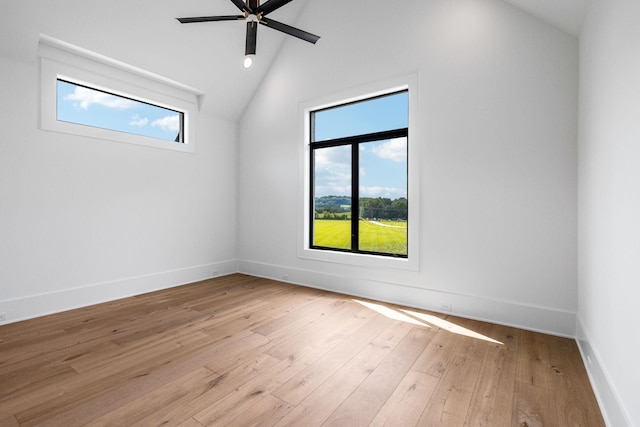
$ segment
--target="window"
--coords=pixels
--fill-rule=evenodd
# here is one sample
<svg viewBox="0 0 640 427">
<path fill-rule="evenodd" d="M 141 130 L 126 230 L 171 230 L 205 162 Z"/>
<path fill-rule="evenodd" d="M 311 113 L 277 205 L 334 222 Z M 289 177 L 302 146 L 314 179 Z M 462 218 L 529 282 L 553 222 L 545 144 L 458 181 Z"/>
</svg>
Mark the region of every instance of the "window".
<svg viewBox="0 0 640 427">
<path fill-rule="evenodd" d="M 128 143 L 191 153 L 195 152 L 194 119 L 203 94 L 195 89 L 152 73 L 50 37 L 41 34 L 38 47 L 40 62 L 40 127 L 45 130 L 111 141 Z"/>
<path fill-rule="evenodd" d="M 58 78 L 57 83 L 57 98 L 56 119 L 60 121 L 149 137 L 180 143 L 184 143 L 184 112 L 179 111 L 142 101 L 126 96 Z"/>
<path fill-rule="evenodd" d="M 309 111 L 310 179 L 309 240 L 311 249 L 338 251 L 372 255 L 406 258 L 408 254 L 409 203 L 408 196 L 408 145 L 409 91 L 405 89 L 364 99 Z"/>
<path fill-rule="evenodd" d="M 418 115 L 418 74 L 412 74 L 370 83 L 300 104 L 300 147 L 298 231 L 298 258 L 375 269 L 418 271 L 420 266 L 420 196 L 419 164 L 420 154 Z"/>
</svg>

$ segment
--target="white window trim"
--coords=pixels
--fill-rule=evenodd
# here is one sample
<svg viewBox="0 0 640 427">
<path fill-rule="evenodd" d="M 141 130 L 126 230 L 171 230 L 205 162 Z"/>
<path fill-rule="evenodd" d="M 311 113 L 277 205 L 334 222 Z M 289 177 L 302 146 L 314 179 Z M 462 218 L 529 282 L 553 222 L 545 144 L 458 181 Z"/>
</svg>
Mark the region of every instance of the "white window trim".
<svg viewBox="0 0 640 427">
<path fill-rule="evenodd" d="M 347 90 L 330 96 L 301 103 L 299 107 L 300 139 L 302 141 L 299 152 L 299 197 L 301 208 L 298 214 L 298 257 L 306 259 L 351 265 L 370 268 L 396 269 L 414 271 L 419 271 L 419 168 L 419 146 L 417 132 L 418 127 L 416 122 L 418 109 L 418 74 L 406 76 L 382 81 Z M 409 202 L 408 219 L 409 229 L 407 258 L 403 258 L 315 249 L 310 248 L 309 234 L 310 222 L 310 115 L 312 111 L 387 94 L 408 89 L 409 93 L 409 130 L 408 153 L 408 197 Z"/>
<path fill-rule="evenodd" d="M 38 49 L 40 61 L 40 127 L 44 130 L 151 147 L 191 153 L 195 153 L 195 117 L 203 94 L 198 90 L 163 77 L 41 34 Z M 62 79 L 119 95 L 131 98 L 184 113 L 184 144 L 150 137 L 72 123 L 57 120 L 57 79 Z"/>
</svg>

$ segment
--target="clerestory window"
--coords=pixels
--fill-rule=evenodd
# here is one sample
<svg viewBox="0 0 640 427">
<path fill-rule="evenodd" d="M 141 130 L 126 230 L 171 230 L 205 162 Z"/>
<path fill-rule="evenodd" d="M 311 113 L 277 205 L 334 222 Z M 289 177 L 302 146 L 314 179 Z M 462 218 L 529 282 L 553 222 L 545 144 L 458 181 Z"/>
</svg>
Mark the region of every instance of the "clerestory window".
<svg viewBox="0 0 640 427">
<path fill-rule="evenodd" d="M 48 36 L 41 35 L 38 46 L 40 61 L 40 127 L 44 130 L 106 141 L 120 142 L 189 153 L 195 153 L 194 120 L 203 94 L 198 90 L 167 78 Z"/>
<path fill-rule="evenodd" d="M 76 82 L 57 78 L 57 100 L 56 117 L 59 121 L 137 135 L 179 143 L 185 143 L 184 134 L 184 112 L 162 106 L 149 102 Z"/>
</svg>

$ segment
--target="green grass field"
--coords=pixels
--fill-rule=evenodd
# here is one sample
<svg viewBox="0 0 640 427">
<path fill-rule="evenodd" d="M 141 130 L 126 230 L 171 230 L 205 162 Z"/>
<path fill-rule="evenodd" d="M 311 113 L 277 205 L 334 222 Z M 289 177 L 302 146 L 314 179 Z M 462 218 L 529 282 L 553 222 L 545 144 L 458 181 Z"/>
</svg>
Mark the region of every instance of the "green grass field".
<svg viewBox="0 0 640 427">
<path fill-rule="evenodd" d="M 360 250 L 388 253 L 403 255 L 407 254 L 407 222 L 385 221 L 373 222 L 364 220 L 360 220 Z M 334 248 L 349 249 L 351 244 L 351 222 L 344 220 L 322 220 L 316 219 L 314 223 L 314 245 Z"/>
</svg>

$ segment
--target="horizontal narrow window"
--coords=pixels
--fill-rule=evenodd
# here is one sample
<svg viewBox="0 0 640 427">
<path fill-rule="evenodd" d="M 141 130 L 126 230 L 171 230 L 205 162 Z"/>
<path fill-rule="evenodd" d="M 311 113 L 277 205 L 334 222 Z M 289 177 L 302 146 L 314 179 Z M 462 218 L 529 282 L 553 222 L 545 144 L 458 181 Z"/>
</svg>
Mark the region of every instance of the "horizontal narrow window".
<svg viewBox="0 0 640 427">
<path fill-rule="evenodd" d="M 40 65 L 40 129 L 103 141 L 126 143 L 187 153 L 195 153 L 195 122 L 203 93 L 196 89 L 153 73 L 48 36 L 41 34 L 38 46 Z"/>
<path fill-rule="evenodd" d="M 60 121 L 138 135 L 180 143 L 184 143 L 184 113 L 158 105 L 82 84 L 64 80 L 59 78 L 57 82 L 57 101 L 56 118 Z"/>
</svg>

